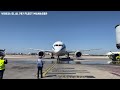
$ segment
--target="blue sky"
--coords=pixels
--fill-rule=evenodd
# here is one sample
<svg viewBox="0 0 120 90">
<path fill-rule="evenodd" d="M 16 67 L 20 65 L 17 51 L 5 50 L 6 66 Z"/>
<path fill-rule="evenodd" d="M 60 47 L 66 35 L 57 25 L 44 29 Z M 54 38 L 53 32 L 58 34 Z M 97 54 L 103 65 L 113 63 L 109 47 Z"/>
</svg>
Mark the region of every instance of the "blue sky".
<svg viewBox="0 0 120 90">
<path fill-rule="evenodd" d="M 102 50 L 96 52 L 99 53 L 103 53 L 110 50 L 114 51 L 118 50 L 116 48 L 115 26 L 120 23 L 120 11 L 49 11 L 47 13 L 49 14 L 45 15 L 41 15 L 35 16 L 36 15 L 24 16 L 20 15 L 16 16 L 8 15 L 10 16 L 0 15 L 0 39 L 1 45 L 0 43 L 0 48 L 4 49 L 5 48 L 9 53 L 9 51 L 14 52 L 20 52 L 27 51 L 22 49 L 32 48 L 35 48 L 51 50 L 52 44 L 56 41 L 60 40 L 64 42 L 67 46 L 67 50 L 78 50 L 98 48 L 102 48 Z"/>
</svg>

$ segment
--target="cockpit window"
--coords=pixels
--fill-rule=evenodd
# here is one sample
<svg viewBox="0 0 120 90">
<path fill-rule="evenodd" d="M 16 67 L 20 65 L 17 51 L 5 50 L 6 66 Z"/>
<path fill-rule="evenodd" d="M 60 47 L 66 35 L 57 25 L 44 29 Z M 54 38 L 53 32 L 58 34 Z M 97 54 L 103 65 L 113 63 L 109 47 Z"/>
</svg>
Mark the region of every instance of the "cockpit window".
<svg viewBox="0 0 120 90">
<path fill-rule="evenodd" d="M 57 44 L 55 45 L 53 46 L 60 46 Z"/>
<path fill-rule="evenodd" d="M 64 46 L 60 44 L 59 44 L 59 46 Z"/>
<path fill-rule="evenodd" d="M 58 44 L 53 45 L 56 46 L 62 46 L 64 45 Z"/>
</svg>

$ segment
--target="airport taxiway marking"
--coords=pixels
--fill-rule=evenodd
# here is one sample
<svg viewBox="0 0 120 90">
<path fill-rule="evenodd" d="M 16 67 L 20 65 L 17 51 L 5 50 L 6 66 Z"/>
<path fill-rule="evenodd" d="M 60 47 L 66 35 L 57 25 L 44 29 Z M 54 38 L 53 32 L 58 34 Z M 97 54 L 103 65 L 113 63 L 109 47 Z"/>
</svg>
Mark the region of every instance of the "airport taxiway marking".
<svg viewBox="0 0 120 90">
<path fill-rule="evenodd" d="M 57 63 L 54 64 L 48 68 L 43 72 L 43 77 L 45 77 L 45 76 L 56 64 Z"/>
</svg>

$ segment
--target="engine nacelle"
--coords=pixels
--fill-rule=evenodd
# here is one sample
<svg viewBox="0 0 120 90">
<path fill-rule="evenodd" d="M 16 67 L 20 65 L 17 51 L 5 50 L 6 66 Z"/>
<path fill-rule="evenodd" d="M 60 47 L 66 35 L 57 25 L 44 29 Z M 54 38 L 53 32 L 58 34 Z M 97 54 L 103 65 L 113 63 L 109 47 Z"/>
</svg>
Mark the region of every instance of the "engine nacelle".
<svg viewBox="0 0 120 90">
<path fill-rule="evenodd" d="M 40 56 L 44 57 L 45 55 L 46 54 L 42 51 L 41 50 L 38 54 L 38 56 Z"/>
<path fill-rule="evenodd" d="M 120 43 L 118 44 L 116 44 L 117 49 L 120 49 Z"/>
<path fill-rule="evenodd" d="M 116 32 L 116 45 L 117 49 L 120 49 L 120 24 L 115 26 Z"/>
<path fill-rule="evenodd" d="M 80 51 L 76 51 L 75 53 L 75 57 L 81 57 L 82 55 L 82 53 Z"/>
</svg>

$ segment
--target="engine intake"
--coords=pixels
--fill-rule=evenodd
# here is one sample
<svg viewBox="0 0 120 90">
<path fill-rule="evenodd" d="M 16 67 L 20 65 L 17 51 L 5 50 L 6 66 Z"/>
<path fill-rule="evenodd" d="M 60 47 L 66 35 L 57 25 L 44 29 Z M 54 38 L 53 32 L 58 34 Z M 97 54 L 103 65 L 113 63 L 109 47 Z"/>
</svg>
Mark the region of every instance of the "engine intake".
<svg viewBox="0 0 120 90">
<path fill-rule="evenodd" d="M 82 53 L 78 51 L 76 52 L 75 53 L 76 58 L 77 57 L 81 57 L 82 55 Z"/>
<path fill-rule="evenodd" d="M 116 44 L 117 49 L 120 49 L 120 44 Z"/>
<path fill-rule="evenodd" d="M 45 55 L 43 51 L 40 51 L 38 54 L 38 56 L 44 56 Z"/>
</svg>

